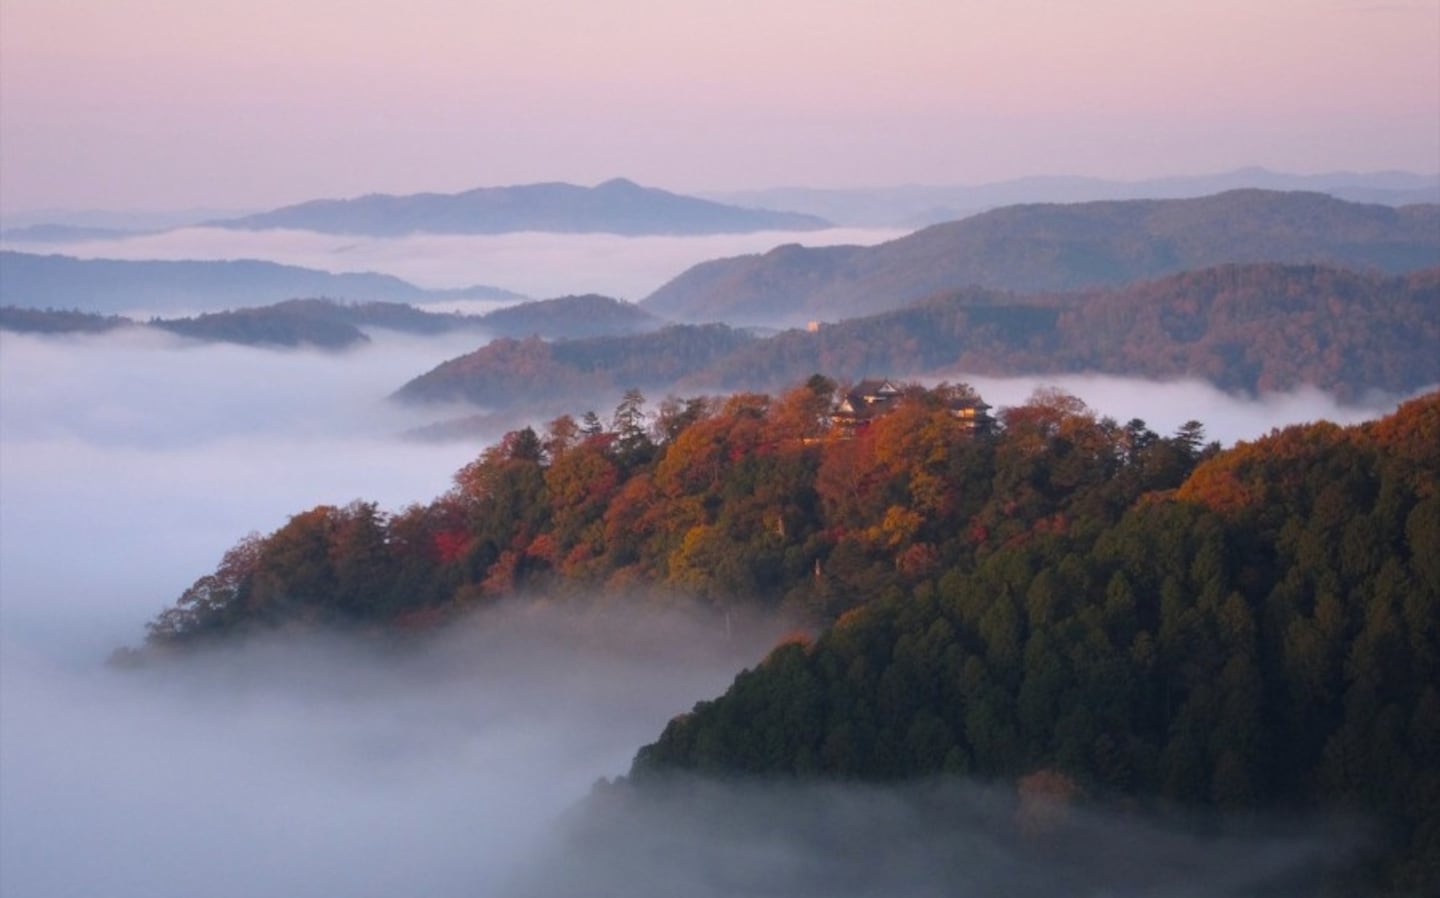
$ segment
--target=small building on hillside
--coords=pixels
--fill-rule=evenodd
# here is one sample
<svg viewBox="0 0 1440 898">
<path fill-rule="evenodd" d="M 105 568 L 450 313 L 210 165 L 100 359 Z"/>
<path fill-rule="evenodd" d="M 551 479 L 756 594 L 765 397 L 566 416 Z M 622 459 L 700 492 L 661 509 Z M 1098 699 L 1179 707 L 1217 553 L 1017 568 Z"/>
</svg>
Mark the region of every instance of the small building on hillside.
<svg viewBox="0 0 1440 898">
<path fill-rule="evenodd" d="M 867 379 L 859 382 L 843 394 L 831 414 L 832 425 L 840 436 L 852 436 L 867 427 L 873 420 L 890 412 L 907 391 L 905 386 L 888 379 Z M 942 397 L 948 411 L 972 434 L 987 433 L 994 421 L 988 414 L 991 407 L 967 388 Z"/>
<path fill-rule="evenodd" d="M 870 423 L 873 419 L 885 413 L 902 394 L 900 387 L 890 380 L 865 379 L 859 382 L 842 395 L 831 415 L 832 425 L 844 436 L 852 435 Z"/>
<path fill-rule="evenodd" d="M 977 395 L 973 395 L 956 397 L 948 400 L 947 407 L 951 414 L 963 423 L 971 434 L 989 433 L 995 420 L 988 414 L 991 407 Z"/>
</svg>

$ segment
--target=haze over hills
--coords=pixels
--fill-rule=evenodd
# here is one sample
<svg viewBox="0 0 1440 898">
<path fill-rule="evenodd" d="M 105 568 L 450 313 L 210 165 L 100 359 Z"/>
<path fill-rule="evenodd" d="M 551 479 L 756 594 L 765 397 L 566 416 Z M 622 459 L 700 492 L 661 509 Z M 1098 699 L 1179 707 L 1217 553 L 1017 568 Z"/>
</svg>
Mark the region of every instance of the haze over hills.
<svg viewBox="0 0 1440 898">
<path fill-rule="evenodd" d="M 527 395 L 584 397 L 597 386 L 708 390 L 769 390 L 819 371 L 854 380 L 873 375 L 910 376 L 1021 375 L 1039 373 L 1096 373 L 1166 379 L 1200 378 L 1226 390 L 1256 393 L 1312 386 L 1356 399 L 1373 390 L 1402 394 L 1440 382 L 1440 267 L 1400 277 L 1311 265 L 1260 264 L 1220 266 L 1126 286 L 1058 294 L 1025 295 L 975 288 L 941 294 L 902 309 L 822 327 L 817 331 L 791 330 L 766 338 L 720 325 L 676 325 L 644 335 L 546 344 L 540 341 L 494 343 L 415 378 L 396 394 L 399 399 L 422 401 L 468 400 L 492 407 L 523 389 Z"/>
<path fill-rule="evenodd" d="M 369 195 L 351 199 L 313 201 L 248 216 L 205 222 L 211 226 L 242 229 L 298 229 L 337 234 L 397 236 L 415 233 L 492 234 L 513 232 L 608 233 L 627 235 L 738 233 L 771 230 L 816 230 L 830 226 L 825 220 L 809 215 L 738 207 L 642 186 L 618 177 L 590 188 L 563 183 L 548 183 L 480 188 L 456 194 Z"/>
<path fill-rule="evenodd" d="M 429 290 L 388 275 L 373 273 L 334 273 L 256 260 L 208 261 L 132 261 L 92 259 L 4 251 L 0 253 L 0 304 L 31 308 L 71 308 L 100 313 L 222 310 L 277 302 L 298 297 L 322 296 L 355 301 L 419 302 L 458 299 L 514 301 L 524 297 L 501 288 L 480 285 L 450 290 Z"/>
<path fill-rule="evenodd" d="M 1402 272 L 1440 264 L 1440 204 L 1391 207 L 1351 203 L 1318 193 L 1240 190 L 1194 199 L 1117 201 L 1012 206 L 932 227 L 874 247 L 779 247 L 765 254 L 710 261 L 692 268 L 641 301 L 646 308 L 675 320 L 723 320 L 733 324 L 796 324 L 812 318 L 831 321 L 894 309 L 938 292 L 972 286 L 1027 292 L 1070 290 L 1119 284 L 1219 264 L 1260 262 L 1315 263 Z"/>
<path fill-rule="evenodd" d="M 1403 172 L 1338 172 L 1310 175 L 1298 175 L 1251 167 L 1212 175 L 1182 176 L 1130 181 L 1070 176 L 1035 176 L 974 185 L 912 185 L 866 188 L 785 187 L 706 193 L 711 199 L 745 205 L 808 212 L 842 225 L 922 227 L 964 217 L 999 206 L 1045 202 L 1086 202 L 1104 200 L 1188 198 L 1243 188 L 1320 192 L 1353 202 L 1399 205 L 1440 202 L 1440 175 Z"/>
</svg>

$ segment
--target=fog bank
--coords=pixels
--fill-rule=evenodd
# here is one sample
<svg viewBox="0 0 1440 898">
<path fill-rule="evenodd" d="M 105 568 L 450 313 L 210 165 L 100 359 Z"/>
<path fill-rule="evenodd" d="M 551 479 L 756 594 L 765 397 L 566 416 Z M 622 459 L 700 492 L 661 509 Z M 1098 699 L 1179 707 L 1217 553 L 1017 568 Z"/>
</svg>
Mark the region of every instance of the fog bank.
<svg viewBox="0 0 1440 898">
<path fill-rule="evenodd" d="M 678 895 L 700 898 L 827 896 L 834 898 L 1053 898 L 1057 896 L 1146 896 L 1152 898 L 1238 898 L 1242 896 L 1315 894 L 1323 879 L 1362 858 L 1369 840 L 1363 826 L 1347 819 L 1207 818 L 1153 810 L 1106 810 L 1020 799 L 1014 789 L 953 778 L 896 784 L 711 781 L 681 777 L 635 790 L 622 786 L 601 790 L 569 817 L 544 854 L 507 892 L 523 898 L 661 898 Z"/>
<path fill-rule="evenodd" d="M 465 627 L 401 648 L 314 636 L 251 643 L 136 671 L 59 665 L 7 640 L 0 655 L 4 724 L 0 731 L 0 893 L 31 898 L 85 895 L 146 896 L 492 896 L 536 846 L 537 837 L 600 776 L 620 770 L 677 709 L 724 688 L 736 669 L 757 659 L 769 637 L 726 639 L 724 628 L 701 616 L 609 610 L 602 614 L 533 607 L 488 611 Z"/>
<path fill-rule="evenodd" d="M 436 411 L 413 412 L 382 401 L 395 384 L 473 343 L 476 337 L 430 340 L 378 333 L 373 344 L 342 354 L 194 344 L 159 333 L 50 338 L 2 333 L 0 345 L 0 625 L 12 640 L 42 643 L 41 652 L 70 659 L 102 657 L 114 646 L 140 638 L 143 623 L 175 599 L 196 577 L 212 569 L 224 551 L 250 531 L 268 532 L 313 505 L 370 499 L 389 509 L 431 499 L 448 489 L 453 471 L 479 454 L 485 440 L 434 445 L 398 440 L 399 431 L 433 419 Z"/>
<path fill-rule="evenodd" d="M 1312 387 L 1256 396 L 1236 396 L 1203 381 L 1155 381 L 1099 375 L 1040 375 L 1006 378 L 957 374 L 946 378 L 952 382 L 967 382 L 991 405 L 997 408 L 1025 404 L 1037 388 L 1056 387 L 1078 397 L 1099 416 L 1110 416 L 1121 424 L 1140 417 L 1155 432 L 1167 436 L 1192 419 L 1204 424 L 1206 438 L 1228 446 L 1242 440 L 1254 440 L 1277 428 L 1323 420 L 1349 425 L 1385 416 L 1410 396 L 1372 395 L 1357 403 L 1341 403 L 1328 393 Z M 1410 395 L 1428 392 L 1432 387 Z"/>
</svg>

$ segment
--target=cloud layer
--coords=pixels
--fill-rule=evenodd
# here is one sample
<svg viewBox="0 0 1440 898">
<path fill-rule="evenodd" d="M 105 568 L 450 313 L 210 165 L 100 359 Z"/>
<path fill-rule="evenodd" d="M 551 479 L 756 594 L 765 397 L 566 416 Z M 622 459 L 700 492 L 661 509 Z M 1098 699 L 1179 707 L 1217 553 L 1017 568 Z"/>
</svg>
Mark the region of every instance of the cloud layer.
<svg viewBox="0 0 1440 898">
<path fill-rule="evenodd" d="M 39 898 L 101 893 L 120 896 L 297 896 L 490 895 L 535 848 L 539 835 L 599 777 L 626 766 L 635 748 L 695 698 L 722 689 L 735 669 L 756 660 L 764 641 L 726 641 L 723 628 L 681 615 L 589 614 L 533 608 L 492 611 L 438 640 L 396 648 L 312 637 L 252 644 L 139 672 L 57 665 L 7 641 L 0 659 L 5 718 L 0 738 L 0 892 Z"/>
</svg>

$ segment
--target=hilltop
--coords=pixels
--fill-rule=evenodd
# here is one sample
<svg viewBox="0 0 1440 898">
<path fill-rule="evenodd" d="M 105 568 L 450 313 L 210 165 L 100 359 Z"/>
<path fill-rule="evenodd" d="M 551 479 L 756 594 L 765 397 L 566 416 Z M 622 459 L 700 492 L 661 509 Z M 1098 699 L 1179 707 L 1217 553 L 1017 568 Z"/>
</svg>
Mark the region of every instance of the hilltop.
<svg viewBox="0 0 1440 898">
<path fill-rule="evenodd" d="M 687 235 L 823 229 L 829 226 L 823 219 L 808 215 L 738 207 L 646 187 L 624 179 L 614 179 L 590 188 L 558 182 L 502 187 L 486 187 L 455 194 L 368 195 L 356 198 L 316 200 L 257 214 L 206 222 L 210 226 L 251 230 L 285 228 L 337 234 L 395 236 L 416 233 L 457 234 L 492 234 L 529 231 L 567 233 L 606 233 L 626 235 Z"/>
</svg>

